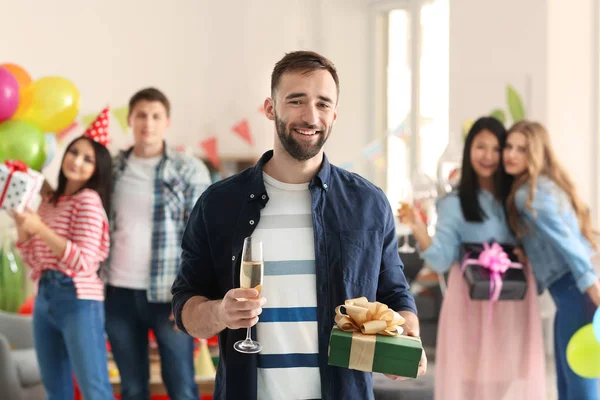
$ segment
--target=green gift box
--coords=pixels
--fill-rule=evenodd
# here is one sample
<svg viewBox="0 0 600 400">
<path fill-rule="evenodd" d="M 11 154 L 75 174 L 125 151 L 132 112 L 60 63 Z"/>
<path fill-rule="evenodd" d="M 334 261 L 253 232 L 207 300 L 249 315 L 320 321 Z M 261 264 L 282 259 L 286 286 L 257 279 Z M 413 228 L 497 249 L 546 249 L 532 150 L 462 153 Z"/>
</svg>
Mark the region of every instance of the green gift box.
<svg viewBox="0 0 600 400">
<path fill-rule="evenodd" d="M 423 350 L 420 339 L 403 335 L 390 336 L 363 334 L 359 332 L 345 332 L 336 326 L 331 330 L 329 349 L 329 365 L 370 372 L 376 372 L 405 377 L 417 378 L 418 368 Z"/>
</svg>

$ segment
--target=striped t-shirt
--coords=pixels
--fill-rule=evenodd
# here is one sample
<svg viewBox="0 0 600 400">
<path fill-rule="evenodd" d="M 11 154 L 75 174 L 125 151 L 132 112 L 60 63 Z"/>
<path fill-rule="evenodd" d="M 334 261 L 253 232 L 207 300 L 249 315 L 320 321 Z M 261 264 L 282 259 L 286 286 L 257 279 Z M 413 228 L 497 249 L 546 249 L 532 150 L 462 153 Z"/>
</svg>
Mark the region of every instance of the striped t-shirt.
<svg viewBox="0 0 600 400">
<path fill-rule="evenodd" d="M 267 205 L 261 212 L 260 221 L 252 235 L 253 239 L 262 240 L 265 265 L 262 294 L 267 300 L 257 326 L 257 339 L 264 348 L 258 355 L 258 398 L 262 400 L 321 399 L 320 376 L 318 362 L 318 336 L 316 310 L 317 302 L 314 239 L 311 208 L 311 196 L 307 184 L 284 184 L 264 174 L 264 180 L 269 198 Z"/>
<path fill-rule="evenodd" d="M 17 244 L 24 262 L 32 268 L 31 276 L 33 280 L 37 282 L 45 270 L 56 270 L 65 274 L 73 279 L 78 299 L 104 301 L 104 285 L 97 273 L 100 263 L 107 258 L 110 246 L 108 220 L 100 198 L 95 190 L 85 189 L 72 196 L 61 196 L 56 204 L 50 204 L 47 198 L 40 206 L 38 213 L 42 221 L 57 234 L 68 240 L 63 256 L 59 257 L 36 235 L 24 242 Z"/>
</svg>

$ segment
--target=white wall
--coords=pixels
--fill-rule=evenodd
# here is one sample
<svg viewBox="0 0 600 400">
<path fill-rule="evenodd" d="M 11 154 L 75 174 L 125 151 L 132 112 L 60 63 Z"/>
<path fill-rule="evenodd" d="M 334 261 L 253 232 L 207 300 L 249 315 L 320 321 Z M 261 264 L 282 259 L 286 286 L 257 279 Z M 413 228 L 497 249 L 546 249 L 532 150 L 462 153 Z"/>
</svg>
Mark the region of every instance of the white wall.
<svg viewBox="0 0 600 400">
<path fill-rule="evenodd" d="M 548 1 L 547 50 L 547 83 L 548 95 L 546 103 L 548 128 L 551 134 L 553 144 L 558 156 L 570 173 L 582 197 L 594 209 L 597 222 L 598 196 L 596 162 L 598 150 L 596 146 L 597 129 L 595 120 L 598 110 L 594 102 L 596 75 L 594 60 L 598 53 L 597 43 L 593 36 L 597 15 L 593 12 L 595 0 L 576 0 L 577 7 L 573 7 L 573 3 Z"/>
<path fill-rule="evenodd" d="M 596 182 L 596 112 L 594 108 L 595 61 L 598 51 L 594 37 L 594 0 L 580 0 L 573 2 L 534 0 L 452 0 L 450 11 L 450 129 L 459 130 L 464 119 L 474 119 L 499 106 L 506 108 L 505 85 L 510 82 L 523 94 L 529 118 L 540 121 L 547 126 L 555 149 L 560 159 L 573 178 L 584 200 L 595 212 L 598 207 L 598 192 Z"/>
<path fill-rule="evenodd" d="M 116 107 L 124 105 L 136 90 L 151 85 L 162 89 L 171 100 L 173 121 L 168 140 L 173 145 L 197 145 L 198 140 L 217 135 L 221 155 L 259 155 L 272 146 L 273 124 L 257 111 L 270 91 L 270 74 L 274 65 L 286 52 L 299 49 L 313 49 L 321 52 L 335 63 L 339 71 L 341 86 L 339 118 L 326 150 L 333 162 L 354 161 L 356 172 L 367 174 L 368 168 L 360 153 L 372 136 L 368 131 L 367 98 L 368 59 L 366 2 L 359 0 L 230 0 L 226 1 L 182 0 L 171 2 L 155 0 L 84 2 L 76 0 L 58 0 L 51 2 L 26 0 L 15 2 L 3 2 L 1 12 L 2 62 L 14 62 L 26 68 L 34 78 L 49 75 L 63 76 L 73 81 L 81 92 L 81 115 L 99 112 L 106 103 Z M 249 119 L 256 145 L 253 149 L 229 130 L 231 126 L 243 118 Z M 131 144 L 131 135 L 123 134 L 113 119 L 113 150 Z M 56 159 L 46 172 L 53 179 L 58 167 Z"/>
</svg>

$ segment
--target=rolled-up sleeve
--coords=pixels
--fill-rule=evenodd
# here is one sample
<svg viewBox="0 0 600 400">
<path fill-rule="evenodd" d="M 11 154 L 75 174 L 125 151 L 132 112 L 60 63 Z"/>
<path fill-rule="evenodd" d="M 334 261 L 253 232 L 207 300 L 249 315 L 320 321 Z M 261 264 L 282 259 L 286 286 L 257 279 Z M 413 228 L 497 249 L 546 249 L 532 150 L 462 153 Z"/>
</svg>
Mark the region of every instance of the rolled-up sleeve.
<svg viewBox="0 0 600 400">
<path fill-rule="evenodd" d="M 398 253 L 398 246 L 394 221 L 392 212 L 389 206 L 386 209 L 383 243 L 382 263 L 380 267 L 377 294 L 377 301 L 381 302 L 387 305 L 392 309 L 396 311 L 410 311 L 417 315 L 417 311 L 414 298 L 409 289 L 409 285 L 403 271 L 403 265 Z"/>
<path fill-rule="evenodd" d="M 191 297 L 202 296 L 215 300 L 218 296 L 217 282 L 212 255 L 211 255 L 204 212 L 202 205 L 206 196 L 206 191 L 197 202 L 193 209 L 183 235 L 182 244 L 181 262 L 178 274 L 172 286 L 171 290 L 173 297 L 172 301 L 174 317 L 178 327 L 185 332 L 181 319 L 181 312 L 185 304 Z"/>
</svg>

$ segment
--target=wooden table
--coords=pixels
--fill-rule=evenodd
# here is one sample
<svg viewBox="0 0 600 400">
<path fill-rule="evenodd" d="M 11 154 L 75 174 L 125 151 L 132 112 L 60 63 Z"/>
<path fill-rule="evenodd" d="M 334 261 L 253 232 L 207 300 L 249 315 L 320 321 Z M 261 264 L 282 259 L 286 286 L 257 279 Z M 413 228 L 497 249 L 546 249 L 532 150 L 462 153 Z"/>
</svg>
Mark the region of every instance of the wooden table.
<svg viewBox="0 0 600 400">
<path fill-rule="evenodd" d="M 166 395 L 167 393 L 165 385 L 163 384 L 161 376 L 160 361 L 151 357 L 150 366 L 150 395 Z M 198 387 L 199 395 L 212 395 L 214 391 L 215 379 L 214 377 L 206 377 L 196 376 L 195 381 Z M 109 377 L 113 390 L 113 394 L 120 394 L 121 390 L 121 383 L 120 376 L 111 373 Z M 116 365 L 113 360 L 109 360 L 109 371 L 116 371 Z"/>
</svg>

